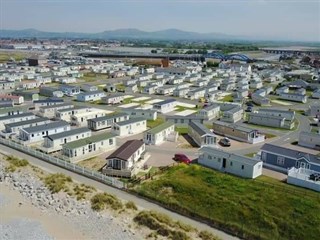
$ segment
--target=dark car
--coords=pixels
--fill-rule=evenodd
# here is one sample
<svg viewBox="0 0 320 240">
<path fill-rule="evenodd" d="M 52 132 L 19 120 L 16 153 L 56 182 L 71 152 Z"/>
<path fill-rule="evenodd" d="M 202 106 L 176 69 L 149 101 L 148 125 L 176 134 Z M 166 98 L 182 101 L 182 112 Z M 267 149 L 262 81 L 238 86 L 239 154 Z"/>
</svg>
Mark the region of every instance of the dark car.
<svg viewBox="0 0 320 240">
<path fill-rule="evenodd" d="M 254 109 L 250 106 L 249 105 L 245 111 L 246 112 L 252 112 L 253 110 Z"/>
<path fill-rule="evenodd" d="M 231 143 L 229 139 L 227 138 L 222 138 L 221 140 L 220 138 L 219 144 L 225 147 L 230 147 L 231 145 Z"/>
<path fill-rule="evenodd" d="M 254 106 L 252 102 L 248 102 L 245 104 L 249 107 L 253 107 Z"/>
<path fill-rule="evenodd" d="M 181 162 L 186 164 L 190 164 L 191 162 L 191 160 L 184 154 L 175 154 L 173 159 L 176 161 Z"/>
</svg>

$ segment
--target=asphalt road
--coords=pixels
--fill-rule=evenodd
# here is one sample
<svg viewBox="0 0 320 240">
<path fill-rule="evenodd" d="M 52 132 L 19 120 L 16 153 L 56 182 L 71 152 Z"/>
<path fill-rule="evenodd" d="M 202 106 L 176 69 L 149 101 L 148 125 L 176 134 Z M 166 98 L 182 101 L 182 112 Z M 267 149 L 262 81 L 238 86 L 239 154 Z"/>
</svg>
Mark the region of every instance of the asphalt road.
<svg viewBox="0 0 320 240">
<path fill-rule="evenodd" d="M 30 163 L 39 167 L 51 173 L 62 173 L 66 175 L 71 177 L 74 181 L 86 184 L 94 187 L 99 190 L 107 192 L 114 195 L 123 200 L 128 201 L 132 201 L 138 206 L 143 209 L 154 210 L 165 214 L 171 217 L 172 219 L 183 222 L 192 226 L 200 230 L 206 230 L 211 232 L 217 236 L 223 239 L 233 240 L 238 238 L 234 237 L 223 232 L 219 230 L 212 228 L 206 224 L 202 223 L 181 215 L 166 209 L 156 204 L 135 196 L 126 192 L 109 186 L 96 181 L 77 174 L 54 165 L 48 163 L 44 161 L 26 154 L 10 148 L 1 144 L 0 145 L 0 151 L 5 154 L 13 155 L 17 157 L 27 159 Z"/>
</svg>

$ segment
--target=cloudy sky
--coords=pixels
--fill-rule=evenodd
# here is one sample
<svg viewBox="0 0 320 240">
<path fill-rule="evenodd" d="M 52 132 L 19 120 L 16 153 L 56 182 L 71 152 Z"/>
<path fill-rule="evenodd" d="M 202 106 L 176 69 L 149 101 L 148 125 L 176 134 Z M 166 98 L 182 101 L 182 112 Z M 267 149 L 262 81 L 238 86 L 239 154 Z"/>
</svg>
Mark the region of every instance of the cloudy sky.
<svg viewBox="0 0 320 240">
<path fill-rule="evenodd" d="M 320 41 L 320 0 L 0 0 L 0 29 L 21 29 L 34 28 L 39 30 L 48 31 L 98 32 L 121 28 L 137 28 L 141 30 L 152 31 L 173 28 L 190 31 L 203 32 L 213 32 L 252 37 L 269 40 L 295 40 Z"/>
</svg>

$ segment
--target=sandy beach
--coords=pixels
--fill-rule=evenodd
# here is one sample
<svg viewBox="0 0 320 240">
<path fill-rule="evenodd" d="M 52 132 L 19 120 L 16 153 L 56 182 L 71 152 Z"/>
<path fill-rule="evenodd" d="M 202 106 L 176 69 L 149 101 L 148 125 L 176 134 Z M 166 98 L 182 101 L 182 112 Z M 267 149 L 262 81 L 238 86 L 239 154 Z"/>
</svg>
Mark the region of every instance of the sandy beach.
<svg viewBox="0 0 320 240">
<path fill-rule="evenodd" d="M 34 206 L 28 201 L 22 197 L 20 193 L 15 190 L 10 189 L 10 187 L 2 183 L 0 186 L 1 189 L 0 194 L 1 203 L 0 208 L 1 215 L 0 220 L 0 226 L 8 226 L 20 223 L 20 229 L 17 229 L 13 232 L 1 232 L 1 234 L 6 239 L 12 239 L 20 236 L 24 239 L 33 239 L 37 235 L 51 239 L 89 239 L 89 237 L 80 232 L 76 229 L 61 216 L 53 213 L 48 214 L 43 212 Z M 27 229 L 32 225 L 37 226 L 32 229 Z M 40 232 L 42 229 L 43 233 L 35 233 L 34 231 Z M 0 230 L 5 231 L 3 227 Z M 4 236 L 5 233 L 9 235 Z"/>
</svg>

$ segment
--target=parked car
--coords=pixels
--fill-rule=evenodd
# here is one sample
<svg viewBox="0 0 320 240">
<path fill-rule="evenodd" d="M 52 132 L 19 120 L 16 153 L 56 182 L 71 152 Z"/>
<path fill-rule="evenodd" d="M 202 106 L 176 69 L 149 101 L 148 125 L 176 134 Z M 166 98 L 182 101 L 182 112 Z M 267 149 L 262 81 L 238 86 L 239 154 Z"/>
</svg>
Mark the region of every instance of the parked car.
<svg viewBox="0 0 320 240">
<path fill-rule="evenodd" d="M 246 102 L 246 105 L 249 107 L 253 107 L 254 106 L 252 102 Z"/>
<path fill-rule="evenodd" d="M 245 111 L 246 112 L 252 112 L 253 110 L 254 109 L 250 106 L 249 105 Z"/>
<path fill-rule="evenodd" d="M 190 164 L 191 162 L 191 160 L 184 154 L 175 154 L 173 159 L 176 161 L 181 162 L 186 164 Z"/>
<path fill-rule="evenodd" d="M 231 145 L 231 143 L 229 139 L 225 137 L 225 138 L 220 139 L 219 144 L 226 147 L 230 147 Z"/>
</svg>

